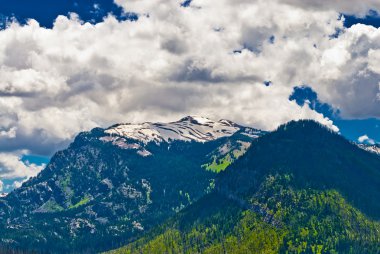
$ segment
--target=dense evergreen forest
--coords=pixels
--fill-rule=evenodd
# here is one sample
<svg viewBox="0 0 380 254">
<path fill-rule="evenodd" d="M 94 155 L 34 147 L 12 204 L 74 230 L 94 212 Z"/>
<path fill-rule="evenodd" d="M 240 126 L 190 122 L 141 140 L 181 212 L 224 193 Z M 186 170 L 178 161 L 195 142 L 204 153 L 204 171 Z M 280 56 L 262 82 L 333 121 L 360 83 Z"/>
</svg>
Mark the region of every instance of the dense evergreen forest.
<svg viewBox="0 0 380 254">
<path fill-rule="evenodd" d="M 351 253 L 364 253 L 373 254 L 380 253 L 380 223 L 369 219 L 358 210 L 349 205 L 341 195 L 335 190 L 318 191 L 313 189 L 299 190 L 292 185 L 293 177 L 288 175 L 270 176 L 264 181 L 259 190 L 251 198 L 249 204 L 243 205 L 236 200 L 230 200 L 216 194 L 207 196 L 196 205 L 186 210 L 172 220 L 150 234 L 127 246 L 111 253 L 214 253 Z"/>
</svg>

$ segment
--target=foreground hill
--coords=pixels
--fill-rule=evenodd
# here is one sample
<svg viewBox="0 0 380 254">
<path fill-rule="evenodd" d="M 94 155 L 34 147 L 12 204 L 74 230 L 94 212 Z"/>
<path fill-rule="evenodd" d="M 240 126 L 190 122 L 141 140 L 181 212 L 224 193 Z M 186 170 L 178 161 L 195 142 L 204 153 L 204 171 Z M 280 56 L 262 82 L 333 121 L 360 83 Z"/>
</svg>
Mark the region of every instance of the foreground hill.
<svg viewBox="0 0 380 254">
<path fill-rule="evenodd" d="M 130 241 L 200 198 L 213 187 L 216 173 L 223 170 L 246 151 L 252 141 L 264 133 L 251 128 L 243 127 L 226 120 L 214 121 L 199 117 L 186 117 L 176 122 L 166 123 L 119 124 L 106 129 L 97 128 L 89 132 L 80 133 L 68 148 L 55 154 L 45 169 L 36 177 L 31 179 L 4 198 L 0 198 L 0 244 L 6 248 L 53 253 L 92 253 L 118 246 L 122 243 Z"/>
<path fill-rule="evenodd" d="M 380 207 L 378 201 L 380 197 L 380 156 L 363 150 L 322 126 L 312 121 L 298 121 L 281 126 L 277 130 L 254 141 L 250 149 L 239 159 L 217 177 L 215 191 L 209 194 L 145 236 L 121 249 L 110 253 L 354 253 L 380 253 Z"/>
</svg>

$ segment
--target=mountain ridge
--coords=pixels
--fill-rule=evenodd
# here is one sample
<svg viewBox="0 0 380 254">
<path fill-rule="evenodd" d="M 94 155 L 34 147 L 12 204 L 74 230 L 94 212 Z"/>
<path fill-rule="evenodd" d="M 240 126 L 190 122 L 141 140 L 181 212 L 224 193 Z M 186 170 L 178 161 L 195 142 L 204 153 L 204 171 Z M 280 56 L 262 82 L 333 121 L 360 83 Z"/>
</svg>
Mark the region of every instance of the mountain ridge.
<svg viewBox="0 0 380 254">
<path fill-rule="evenodd" d="M 293 121 L 281 126 L 275 131 L 253 141 L 251 148 L 226 171 L 220 174 L 220 186 L 228 186 L 231 181 L 240 182 L 239 186 L 244 186 L 247 190 L 257 183 L 251 183 L 246 179 L 256 179 L 256 181 L 268 174 L 277 172 L 294 174 L 300 186 L 321 189 L 332 187 L 338 188 L 344 195 L 348 195 L 355 204 L 360 204 L 367 200 L 370 207 L 363 207 L 369 215 L 379 217 L 380 206 L 373 196 L 380 197 L 380 160 L 379 155 L 363 150 L 337 133 L 314 121 L 307 120 Z M 368 192 L 371 187 L 371 197 L 361 194 Z M 238 170 L 240 175 L 239 179 L 233 179 L 238 175 L 233 173 Z M 243 177 L 243 172 L 248 173 Z M 375 207 L 375 211 L 370 210 Z"/>
<path fill-rule="evenodd" d="M 277 253 L 287 253 L 281 250 L 309 250 L 320 248 L 326 250 L 340 248 L 346 253 L 348 243 L 354 244 L 356 250 L 364 250 L 361 241 L 376 249 L 376 240 L 380 242 L 378 218 L 380 207 L 377 201 L 380 196 L 380 156 L 366 151 L 324 126 L 311 120 L 292 121 L 269 133 L 238 125 L 225 120 L 213 121 L 188 117 L 176 122 L 171 128 L 183 128 L 193 132 L 190 140 L 181 135 L 176 139 L 145 139 L 122 132 L 111 134 L 100 128 L 80 133 L 69 147 L 55 154 L 45 169 L 37 176 L 24 183 L 21 187 L 0 200 L 0 219 L 1 247 L 51 253 L 91 253 L 108 250 L 130 243 L 131 248 L 139 253 L 146 244 L 153 247 L 143 254 L 170 248 L 173 243 L 184 248 L 172 253 L 194 253 L 204 249 L 213 253 L 221 253 L 225 245 L 234 252 L 239 241 L 247 241 L 245 251 L 256 250 L 263 244 Z M 331 222 L 342 236 L 330 234 L 326 228 Z M 312 229 L 317 232 L 317 236 L 310 233 L 307 239 L 299 233 L 301 227 L 308 232 Z M 208 139 L 199 139 L 200 134 L 193 131 L 200 126 Z M 318 233 L 326 236 L 327 244 L 321 246 Z M 270 235 L 273 242 L 268 244 L 264 234 Z M 157 250 L 156 244 L 163 241 L 162 236 L 166 243 Z M 215 134 L 206 135 L 210 129 L 215 130 Z M 131 124 L 117 125 L 129 128 Z M 348 233 L 340 230 L 347 227 Z M 104 140 L 104 136 L 114 140 Z M 250 244 L 256 244 L 254 249 Z"/>
<path fill-rule="evenodd" d="M 175 126 L 194 129 L 194 126 L 210 132 L 216 124 L 215 132 L 207 139 L 199 141 L 198 137 L 194 134 L 194 140 L 173 139 L 168 142 L 164 140 L 146 142 L 142 139 L 106 133 L 107 129 L 95 128 L 90 131 L 80 133 L 68 147 L 54 155 L 44 170 L 4 198 L 0 198 L 0 221 L 1 245 L 23 249 L 62 253 L 66 253 L 72 250 L 80 253 L 97 251 L 112 247 L 114 243 L 126 241 L 148 230 L 153 226 L 173 215 L 201 197 L 212 188 L 215 175 L 244 153 L 252 140 L 257 137 L 249 134 L 255 131 L 258 136 L 264 133 L 251 128 L 236 125 L 225 121 L 217 122 L 209 120 L 201 122 L 191 123 L 190 118 L 182 118 Z M 89 239 L 95 239 L 93 246 L 85 245 Z M 225 127 L 229 128 L 233 131 L 223 132 Z M 113 140 L 103 140 L 110 136 Z"/>
<path fill-rule="evenodd" d="M 287 253 L 346 253 L 355 254 L 359 253 L 378 254 L 380 249 L 380 208 L 377 202 L 380 191 L 380 157 L 363 150 L 342 137 L 317 123 L 309 121 L 298 121 L 282 125 L 275 131 L 256 139 L 246 153 L 217 176 L 215 191 L 205 196 L 150 233 L 120 249 L 109 252 L 118 254 L 157 253 Z M 359 189 L 357 183 L 364 184 Z"/>
<path fill-rule="evenodd" d="M 262 131 L 256 129 L 244 127 L 228 120 L 222 119 L 218 121 L 214 121 L 204 117 L 196 116 L 188 116 L 177 121 L 166 123 L 156 123 L 146 122 L 139 124 L 122 123 L 114 125 L 103 131 L 111 136 L 117 136 L 137 140 L 145 143 L 154 142 L 158 143 L 163 141 L 169 143 L 175 140 L 205 142 L 215 140 L 219 138 L 230 136 L 244 128 L 246 135 L 256 135 L 261 133 Z"/>
</svg>

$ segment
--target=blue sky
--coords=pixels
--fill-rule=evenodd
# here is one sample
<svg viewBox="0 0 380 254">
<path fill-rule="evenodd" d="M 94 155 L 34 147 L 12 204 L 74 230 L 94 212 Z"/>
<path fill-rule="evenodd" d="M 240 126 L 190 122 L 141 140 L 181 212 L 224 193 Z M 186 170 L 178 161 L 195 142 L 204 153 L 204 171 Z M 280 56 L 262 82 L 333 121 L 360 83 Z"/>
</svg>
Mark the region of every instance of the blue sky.
<svg viewBox="0 0 380 254">
<path fill-rule="evenodd" d="M 13 185 L 36 174 L 56 151 L 63 149 L 71 142 L 77 133 L 96 127 L 105 127 L 119 122 L 172 121 L 187 115 L 202 115 L 215 119 L 226 118 L 242 124 L 268 130 L 275 129 L 278 125 L 293 119 L 310 118 L 325 124 L 353 141 L 365 135 L 375 142 L 380 142 L 380 14 L 380 4 L 370 0 L 357 1 L 351 0 L 344 1 L 264 0 L 245 1 L 238 5 L 229 0 L 193 1 L 130 0 L 88 1 L 13 0 L 0 2 L 0 145 L 0 178 L 5 192 L 11 190 Z"/>
<path fill-rule="evenodd" d="M 290 95 L 289 100 L 294 101 L 298 104 L 302 106 L 307 105 L 312 109 L 328 117 L 333 120 L 335 125 L 339 128 L 341 134 L 347 138 L 353 141 L 358 142 L 359 137 L 366 135 L 372 138 L 376 143 L 380 143 L 380 119 L 371 118 L 367 119 L 345 119 L 340 116 L 339 110 L 335 109 L 330 105 L 319 100 L 318 94 L 306 85 L 294 87 L 294 92 Z"/>
<path fill-rule="evenodd" d="M 54 1 L 48 0 L 14 0 L 12 1 L 0 1 L 0 12 L 3 16 L 3 18 L 8 18 L 15 17 L 20 23 L 24 23 L 29 19 L 36 19 L 43 27 L 51 28 L 57 16 L 62 15 L 67 16 L 71 13 L 75 13 L 79 15 L 80 19 L 85 22 L 96 23 L 101 22 L 106 15 L 111 14 L 115 16 L 120 20 L 123 20 L 129 17 L 128 14 L 124 13 L 122 8 L 110 0 L 101 0 L 97 1 L 89 0 L 77 0 L 79 1 L 65 0 Z"/>
<path fill-rule="evenodd" d="M 346 27 L 350 27 L 353 25 L 358 24 L 362 24 L 369 25 L 373 26 L 377 28 L 380 27 L 380 16 L 377 12 L 372 10 L 373 11 L 369 11 L 369 13 L 363 17 L 357 17 L 354 15 L 345 15 L 345 25 Z"/>
</svg>

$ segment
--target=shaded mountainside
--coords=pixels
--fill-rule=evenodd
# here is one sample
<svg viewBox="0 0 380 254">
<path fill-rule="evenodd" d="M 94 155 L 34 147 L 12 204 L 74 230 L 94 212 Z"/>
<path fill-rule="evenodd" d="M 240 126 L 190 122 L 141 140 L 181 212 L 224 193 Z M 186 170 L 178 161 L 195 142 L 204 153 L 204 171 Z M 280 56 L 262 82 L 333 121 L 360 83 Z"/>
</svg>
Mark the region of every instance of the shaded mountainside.
<svg viewBox="0 0 380 254">
<path fill-rule="evenodd" d="M 203 196 L 212 189 L 216 173 L 203 167 L 236 150 L 236 155 L 230 163 L 246 151 L 246 143 L 261 135 L 259 131 L 222 121 L 214 124 L 219 132 L 212 139 L 203 141 L 175 139 L 145 142 L 145 140 L 120 134 L 110 133 L 103 129 L 97 128 L 89 132 L 81 133 L 67 149 L 55 154 L 45 169 L 36 177 L 31 179 L 4 198 L 0 199 L 0 232 L 2 245 L 6 247 L 50 253 L 91 253 L 119 246 L 142 234 Z M 181 127 L 188 128 L 187 139 L 196 129 L 211 132 L 213 127 L 207 126 L 190 118 L 184 118 Z M 233 125 L 233 131 L 223 132 L 222 126 Z"/>
<path fill-rule="evenodd" d="M 109 253 L 330 253 L 362 253 L 375 254 L 380 253 L 380 208 L 378 203 L 380 190 L 380 156 L 364 151 L 335 133 L 312 121 L 298 121 L 283 125 L 277 130 L 254 141 L 250 149 L 239 159 L 217 177 L 215 191 L 187 208 L 165 223 L 127 246 Z"/>
<path fill-rule="evenodd" d="M 348 201 L 371 217 L 380 219 L 380 163 L 380 156 L 364 151 L 337 134 L 313 121 L 291 122 L 282 126 L 276 131 L 254 141 L 250 150 L 218 178 L 218 187 L 239 195 L 248 194 L 255 190 L 268 174 L 294 174 L 295 185 L 300 188 L 310 188 L 323 190 L 334 189 L 340 192 Z"/>
</svg>

